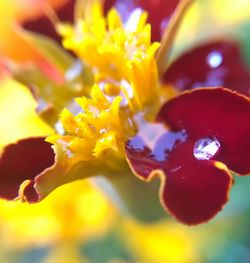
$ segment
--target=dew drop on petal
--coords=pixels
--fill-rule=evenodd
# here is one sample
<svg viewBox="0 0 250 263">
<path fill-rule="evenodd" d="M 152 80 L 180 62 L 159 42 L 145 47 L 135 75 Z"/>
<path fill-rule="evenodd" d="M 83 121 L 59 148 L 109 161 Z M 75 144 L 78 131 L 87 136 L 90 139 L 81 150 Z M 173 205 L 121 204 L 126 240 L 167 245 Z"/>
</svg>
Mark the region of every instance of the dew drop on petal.
<svg viewBox="0 0 250 263">
<path fill-rule="evenodd" d="M 212 137 L 206 137 L 200 139 L 195 142 L 193 153 L 195 158 L 198 160 L 210 160 L 218 151 L 220 147 L 220 143 L 216 138 Z"/>
<path fill-rule="evenodd" d="M 210 53 L 207 57 L 207 62 L 211 68 L 215 68 L 219 67 L 222 63 L 223 61 L 223 57 L 221 53 L 216 51 L 214 51 Z"/>
</svg>

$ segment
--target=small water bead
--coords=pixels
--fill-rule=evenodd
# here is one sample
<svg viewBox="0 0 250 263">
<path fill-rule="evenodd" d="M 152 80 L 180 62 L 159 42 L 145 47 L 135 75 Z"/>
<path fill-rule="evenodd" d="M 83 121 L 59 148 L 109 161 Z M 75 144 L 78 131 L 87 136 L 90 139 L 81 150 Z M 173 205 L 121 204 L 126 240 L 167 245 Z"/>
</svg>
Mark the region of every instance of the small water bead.
<svg viewBox="0 0 250 263">
<path fill-rule="evenodd" d="M 108 84 L 105 84 L 103 89 L 105 94 L 109 96 L 113 96 L 112 97 L 120 95 L 121 90 L 119 86 L 111 83 L 106 83 Z"/>
<path fill-rule="evenodd" d="M 219 67 L 222 63 L 223 61 L 223 57 L 221 53 L 217 51 L 215 51 L 211 52 L 210 54 L 208 54 L 207 58 L 207 62 L 211 68 L 215 68 Z"/>
<path fill-rule="evenodd" d="M 113 79 L 107 79 L 109 80 L 102 81 L 98 83 L 99 86 L 106 98 L 110 103 L 118 96 L 122 97 L 122 100 L 120 104 L 121 107 L 126 106 L 129 104 L 129 100 L 133 98 L 133 89 L 131 85 L 125 80 L 117 81 Z"/>
<path fill-rule="evenodd" d="M 204 137 L 206 138 L 202 138 L 196 141 L 194 147 L 193 151 L 194 157 L 198 160 L 210 160 L 218 151 L 220 147 L 220 143 L 216 138 L 212 137 Z"/>
</svg>

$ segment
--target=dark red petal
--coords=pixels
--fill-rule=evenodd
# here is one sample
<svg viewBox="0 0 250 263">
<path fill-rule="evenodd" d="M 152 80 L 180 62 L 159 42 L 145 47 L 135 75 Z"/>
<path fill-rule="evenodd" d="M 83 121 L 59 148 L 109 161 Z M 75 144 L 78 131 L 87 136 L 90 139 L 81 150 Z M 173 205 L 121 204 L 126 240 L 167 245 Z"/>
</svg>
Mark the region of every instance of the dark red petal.
<svg viewBox="0 0 250 263">
<path fill-rule="evenodd" d="M 182 91 L 183 90 L 201 87 L 223 86 L 239 92 L 246 95 L 250 96 L 250 73 L 243 61 L 243 58 L 240 52 L 239 46 L 234 42 L 224 41 L 218 41 L 211 43 L 202 45 L 191 50 L 180 57 L 170 66 L 164 76 L 164 82 L 171 84 L 178 89 Z"/>
<path fill-rule="evenodd" d="M 30 138 L 21 140 L 14 144 L 11 144 L 4 148 L 3 152 L 0 158 L 0 197 L 5 198 L 10 200 L 18 197 L 20 185 L 27 180 L 33 181 L 35 177 L 41 173 L 42 171 L 51 166 L 54 162 L 54 152 L 49 143 L 45 142 L 43 137 L 36 138 Z M 28 194 L 26 198 L 32 200 L 36 199 L 34 192 L 30 187 L 33 183 L 29 183 L 24 190 L 24 193 Z"/>
<path fill-rule="evenodd" d="M 35 203 L 39 201 L 39 196 L 35 188 L 35 181 L 31 180 L 33 181 L 29 181 L 25 186 L 22 193 L 22 197 L 21 198 L 25 199 L 22 201 L 26 201 L 30 203 Z"/>
<path fill-rule="evenodd" d="M 149 137 L 147 138 L 144 133 L 140 132 L 138 135 L 131 139 L 126 143 L 126 155 L 129 163 L 135 173 L 139 177 L 144 180 L 149 180 L 148 176 L 149 176 L 151 172 L 157 169 L 161 169 L 162 165 L 167 161 L 168 156 L 172 150 L 178 144 L 182 142 L 186 141 L 187 137 L 185 133 L 181 132 L 171 132 L 167 130 L 164 126 L 157 126 L 158 131 L 160 135 L 149 133 Z M 155 124 L 149 124 L 147 127 L 152 130 L 157 128 Z M 152 136 L 158 137 L 154 139 L 155 143 L 150 142 Z"/>
<path fill-rule="evenodd" d="M 220 150 L 214 159 L 215 159 L 224 163 L 232 170 L 240 174 L 246 174 L 250 172 L 250 164 L 249 160 L 250 152 L 250 99 L 227 89 L 219 88 L 206 88 L 202 89 L 197 89 L 184 93 L 165 104 L 158 115 L 157 120 L 168 124 L 175 131 L 184 130 L 193 140 L 197 140 L 211 136 L 216 138 L 221 145 Z"/>
<path fill-rule="evenodd" d="M 40 34 L 46 35 L 52 38 L 58 42 L 61 43 L 61 38 L 57 33 L 54 26 L 49 18 L 44 13 L 44 15 L 32 21 L 28 21 L 24 22 L 22 26 L 26 29 L 37 33 L 42 33 Z M 74 10 L 75 0 L 68 0 L 64 5 L 56 10 L 55 11 L 60 20 L 64 22 L 73 22 Z"/>
<path fill-rule="evenodd" d="M 148 180 L 148 177 L 152 171 L 153 171 L 160 168 L 160 163 L 157 162 L 154 157 L 152 153 L 152 151 L 146 144 L 142 138 L 138 135 L 133 138 L 127 142 L 126 147 L 126 156 L 129 163 L 135 174 L 139 177 L 144 180 Z"/>
<path fill-rule="evenodd" d="M 180 0 L 105 0 L 104 9 L 106 12 L 114 5 L 121 13 L 125 14 L 137 7 L 141 7 L 148 12 L 148 21 L 152 26 L 152 41 L 160 41 L 163 32 L 171 16 L 174 12 Z"/>
<path fill-rule="evenodd" d="M 205 222 L 215 216 L 223 207 L 228 200 L 228 193 L 232 184 L 232 178 L 226 167 L 222 164 L 214 161 L 199 161 L 195 159 L 192 153 L 194 143 L 188 142 L 179 145 L 172 151 L 169 157 L 168 162 L 164 170 L 166 177 L 163 182 L 161 194 L 162 198 L 162 203 L 172 215 L 173 215 L 180 221 L 189 225 L 193 225 Z"/>
<path fill-rule="evenodd" d="M 138 135 L 127 143 L 126 150 L 128 161 L 132 169 L 139 178 L 148 181 L 153 177 L 160 176 L 162 181 L 160 196 L 162 204 L 166 209 L 180 221 L 186 224 L 191 225 L 202 223 L 207 221 L 220 211 L 228 199 L 228 192 L 232 183 L 232 178 L 224 164 L 213 161 L 199 161 L 194 157 L 193 152 L 194 142 L 181 133 L 165 132 L 156 142 L 154 146 L 150 146 Z"/>
</svg>

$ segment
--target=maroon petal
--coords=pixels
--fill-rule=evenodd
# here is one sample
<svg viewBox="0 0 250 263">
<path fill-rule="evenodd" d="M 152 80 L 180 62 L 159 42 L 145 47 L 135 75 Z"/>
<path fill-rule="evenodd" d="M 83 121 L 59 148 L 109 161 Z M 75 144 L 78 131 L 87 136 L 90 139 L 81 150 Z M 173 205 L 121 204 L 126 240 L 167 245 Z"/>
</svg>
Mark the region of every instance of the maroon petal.
<svg viewBox="0 0 250 263">
<path fill-rule="evenodd" d="M 107 12 L 113 5 L 123 14 L 126 16 L 129 12 L 135 8 L 140 7 L 148 12 L 148 21 L 152 26 L 152 41 L 160 41 L 163 32 L 171 16 L 174 12 L 180 0 L 105 0 L 104 10 Z"/>
<path fill-rule="evenodd" d="M 44 15 L 32 21 L 28 21 L 24 22 L 22 26 L 26 29 L 37 33 L 42 33 L 40 34 L 46 35 L 52 38 L 58 42 L 61 43 L 61 38 L 57 33 L 55 29 L 55 27 L 47 15 L 44 14 Z M 55 10 L 56 14 L 59 18 L 62 21 L 69 22 L 73 22 L 74 10 L 75 0 L 67 0 L 65 4 L 57 10 Z"/>
<path fill-rule="evenodd" d="M 126 147 L 126 157 L 130 165 L 130 166 L 136 175 L 143 180 L 149 181 L 149 176 L 153 171 L 158 169 L 161 167 L 159 163 L 155 159 L 151 149 L 147 146 L 143 139 L 138 135 L 133 138 L 127 142 Z"/>
<path fill-rule="evenodd" d="M 11 144 L 4 148 L 3 152 L 0 158 L 0 197 L 10 200 L 17 198 L 19 195 L 20 186 L 26 181 L 27 183 L 22 188 L 23 193 L 27 194 L 26 198 L 30 201 L 34 201 L 38 199 L 35 193 L 31 187 L 34 178 L 47 168 L 54 164 L 54 152 L 49 143 L 45 142 L 43 137 L 38 137 L 36 138 L 30 138 L 21 140 L 14 144 Z"/>
<path fill-rule="evenodd" d="M 206 88 L 202 89 L 196 89 L 192 91 L 186 92 L 166 103 L 162 108 L 157 118 L 158 121 L 166 123 L 175 131 L 185 130 L 188 135 L 195 141 L 209 137 L 218 140 L 220 147 L 220 151 L 212 158 L 224 163 L 232 170 L 240 174 L 246 174 L 250 172 L 250 164 L 249 160 L 250 152 L 250 100 L 249 98 L 227 89 L 219 88 Z"/>
<path fill-rule="evenodd" d="M 23 189 L 21 193 L 19 192 L 21 195 L 21 199 L 24 199 L 21 201 L 26 201 L 30 203 L 35 203 L 39 201 L 40 199 L 39 195 L 36 190 L 35 187 L 35 182 L 33 179 L 32 181 L 28 181 L 23 185 Z"/>
<path fill-rule="evenodd" d="M 169 157 L 167 165 L 164 169 L 166 176 L 163 181 L 161 194 L 162 198 L 162 202 L 170 213 L 176 217 L 180 221 L 189 225 L 193 225 L 205 222 L 212 218 L 221 210 L 228 199 L 228 194 L 232 184 L 232 178 L 228 170 L 223 164 L 212 161 L 199 161 L 194 158 L 193 153 L 193 144 L 189 142 L 178 145 L 172 152 Z"/>
<path fill-rule="evenodd" d="M 186 224 L 191 225 L 202 223 L 207 221 L 217 214 L 228 200 L 228 193 L 232 183 L 232 178 L 224 164 L 213 161 L 199 161 L 194 158 L 193 151 L 194 142 L 190 140 L 182 133 L 167 132 L 158 139 L 153 147 L 150 147 L 139 135 L 127 143 L 126 150 L 128 161 L 132 169 L 139 178 L 147 181 L 156 176 L 160 176 L 162 182 L 160 196 L 163 207 L 180 221 Z"/>
<path fill-rule="evenodd" d="M 178 144 L 182 142 L 186 141 L 187 137 L 185 133 L 181 132 L 168 132 L 164 126 L 160 127 L 160 126 L 156 128 L 161 131 L 159 132 L 160 136 L 151 134 L 150 133 L 148 138 L 141 132 L 136 136 L 128 141 L 126 145 L 126 156 L 129 163 L 131 167 L 134 171 L 137 176 L 146 181 L 150 180 L 149 175 L 154 171 L 161 168 L 168 158 L 168 156 L 172 150 Z M 149 142 L 152 136 L 158 137 L 154 142 L 158 142 L 153 144 Z M 147 125 L 148 129 L 155 129 L 155 125 L 153 124 Z M 154 145 L 154 147 L 151 146 Z"/>
<path fill-rule="evenodd" d="M 178 89 L 182 91 L 183 90 L 201 87 L 223 86 L 239 92 L 246 95 L 250 96 L 250 73 L 243 61 L 243 57 L 241 55 L 239 47 L 235 42 L 223 41 L 218 41 L 211 43 L 202 45 L 191 50 L 180 57 L 170 66 L 164 76 L 164 82 L 171 84 Z"/>
</svg>

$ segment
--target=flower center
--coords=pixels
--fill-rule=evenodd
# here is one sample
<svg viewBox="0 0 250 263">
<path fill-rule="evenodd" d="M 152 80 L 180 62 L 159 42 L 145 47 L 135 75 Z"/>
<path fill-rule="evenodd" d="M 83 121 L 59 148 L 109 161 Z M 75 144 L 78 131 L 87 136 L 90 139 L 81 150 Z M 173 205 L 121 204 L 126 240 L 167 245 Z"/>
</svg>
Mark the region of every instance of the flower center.
<svg viewBox="0 0 250 263">
<path fill-rule="evenodd" d="M 114 96 L 119 96 L 121 91 L 119 86 L 117 85 L 111 84 L 109 83 L 105 85 L 104 88 L 104 93 L 109 96 L 116 97 Z"/>
<path fill-rule="evenodd" d="M 138 128 L 134 119 L 139 113 L 147 120 L 153 120 L 160 107 L 160 92 L 161 84 L 158 77 L 158 70 L 155 58 L 155 54 L 161 43 L 151 43 L 151 36 L 150 25 L 146 23 L 147 14 L 139 9 L 130 15 L 128 24 L 123 22 L 117 10 L 111 9 L 105 18 L 102 8 L 101 1 L 87 1 L 89 10 L 85 10 L 85 15 L 78 20 L 75 25 L 62 24 L 58 25 L 58 29 L 62 36 L 64 47 L 75 53 L 79 61 L 66 73 L 66 78 L 71 81 L 80 77 L 83 73 L 82 65 L 87 65 L 91 74 L 90 83 L 96 83 L 85 92 L 83 97 L 77 98 L 76 102 L 79 106 L 76 112 L 64 109 L 60 116 L 60 120 L 63 130 L 63 134 L 49 137 L 47 141 L 61 146 L 71 153 L 72 159 L 83 161 L 109 161 L 115 158 L 125 160 L 124 146 L 126 141 L 135 134 Z"/>
<path fill-rule="evenodd" d="M 195 142 L 193 151 L 194 157 L 198 160 L 210 160 L 218 151 L 220 147 L 220 142 L 214 137 L 207 137 L 199 139 Z"/>
</svg>

